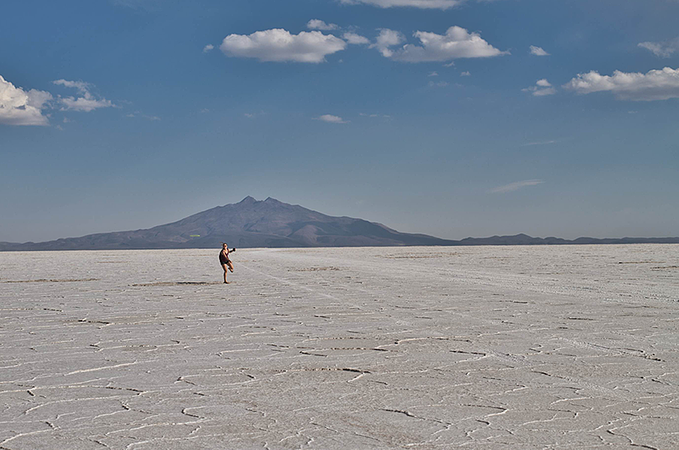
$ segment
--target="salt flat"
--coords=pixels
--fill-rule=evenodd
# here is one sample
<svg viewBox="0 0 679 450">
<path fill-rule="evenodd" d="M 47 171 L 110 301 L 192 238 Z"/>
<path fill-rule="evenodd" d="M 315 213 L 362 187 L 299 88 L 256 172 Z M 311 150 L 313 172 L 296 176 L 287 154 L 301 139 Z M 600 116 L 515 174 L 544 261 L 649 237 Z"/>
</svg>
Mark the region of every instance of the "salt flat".
<svg viewBox="0 0 679 450">
<path fill-rule="evenodd" d="M 269 449 L 453 448 L 490 449 L 679 448 L 679 245 L 631 245 L 621 246 L 477 247 L 239 250 L 233 257 L 237 273 L 228 275 L 232 285 L 222 285 L 216 250 L 187 250 L 0 253 L 0 449 Z"/>
</svg>

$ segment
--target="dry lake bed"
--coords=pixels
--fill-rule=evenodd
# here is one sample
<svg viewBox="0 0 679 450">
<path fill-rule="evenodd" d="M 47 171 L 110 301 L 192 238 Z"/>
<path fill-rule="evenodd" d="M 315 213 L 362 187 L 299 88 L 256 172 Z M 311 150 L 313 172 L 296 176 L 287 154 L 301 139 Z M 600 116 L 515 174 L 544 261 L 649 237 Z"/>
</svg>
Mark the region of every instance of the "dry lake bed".
<svg viewBox="0 0 679 450">
<path fill-rule="evenodd" d="M 400 449 L 679 449 L 679 245 L 604 246 L 353 248 L 333 249 L 241 249 L 232 258 L 237 269 L 223 285 L 218 250 L 184 250 L 0 253 L 0 449 L 23 449 Z"/>
</svg>

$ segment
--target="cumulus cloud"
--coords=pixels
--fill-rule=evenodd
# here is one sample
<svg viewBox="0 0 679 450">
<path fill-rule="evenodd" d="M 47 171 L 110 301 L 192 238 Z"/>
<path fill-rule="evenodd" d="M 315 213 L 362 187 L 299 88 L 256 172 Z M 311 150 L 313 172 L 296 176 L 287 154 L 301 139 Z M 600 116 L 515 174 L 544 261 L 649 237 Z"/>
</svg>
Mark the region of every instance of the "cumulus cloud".
<svg viewBox="0 0 679 450">
<path fill-rule="evenodd" d="M 643 42 L 638 44 L 638 47 L 643 48 L 651 52 L 655 55 L 662 58 L 668 58 L 672 56 L 675 52 L 679 50 L 679 38 L 670 41 L 658 42 Z"/>
<path fill-rule="evenodd" d="M 307 28 L 315 30 L 325 30 L 323 31 L 335 30 L 339 28 L 339 26 L 335 24 L 328 24 L 321 20 L 317 19 L 311 19 L 307 24 Z"/>
<path fill-rule="evenodd" d="M 0 76 L 0 123 L 8 125 L 48 125 L 48 121 L 47 117 L 43 115 L 42 111 L 53 97 L 50 93 L 33 89 L 25 91 L 21 88 L 14 85 Z"/>
<path fill-rule="evenodd" d="M 70 110 L 74 111 L 89 112 L 101 108 L 114 107 L 113 103 L 109 100 L 102 98 L 96 98 L 90 91 L 92 85 L 82 81 L 72 81 L 61 79 L 53 81 L 53 84 L 63 86 L 69 88 L 74 88 L 78 90 L 81 96 L 79 97 L 59 97 L 58 101 L 62 106 L 62 111 Z"/>
<path fill-rule="evenodd" d="M 382 29 L 375 46 L 384 56 L 398 61 L 415 63 L 422 62 L 444 62 L 462 58 L 477 58 L 498 56 L 509 53 L 500 51 L 481 38 L 478 33 L 469 33 L 466 29 L 456 26 L 448 28 L 445 36 L 430 32 L 416 31 L 413 36 L 419 39 L 421 45 L 407 44 L 395 51 L 389 48 L 400 44 L 404 39 L 400 33 L 390 30 Z"/>
<path fill-rule="evenodd" d="M 206 53 L 214 49 L 214 45 L 210 44 L 207 44 L 203 49 L 203 53 Z"/>
<path fill-rule="evenodd" d="M 371 5 L 383 8 L 400 7 L 412 7 L 424 9 L 440 9 L 445 10 L 456 6 L 464 2 L 464 0 L 341 0 L 341 3 L 346 4 L 364 4 Z"/>
<path fill-rule="evenodd" d="M 377 38 L 375 43 L 371 45 L 371 48 L 376 48 L 383 56 L 387 57 L 391 57 L 394 53 L 388 48 L 390 47 L 398 45 L 404 42 L 405 38 L 403 34 L 397 31 L 389 29 L 379 29 L 380 32 Z"/>
<path fill-rule="evenodd" d="M 550 54 L 540 47 L 531 45 L 530 48 L 530 54 L 537 56 L 549 56 Z"/>
<path fill-rule="evenodd" d="M 342 35 L 342 36 L 349 44 L 360 45 L 365 45 L 370 43 L 369 39 L 365 37 L 352 32 L 347 32 Z"/>
<path fill-rule="evenodd" d="M 543 96 L 552 95 L 556 93 L 556 89 L 552 87 L 552 86 L 546 79 L 542 79 L 537 81 L 535 85 L 528 88 L 522 89 L 522 91 L 527 92 L 531 92 L 535 96 Z"/>
<path fill-rule="evenodd" d="M 579 94 L 588 94 L 596 92 L 613 92 L 617 98 L 622 100 L 645 101 L 666 100 L 672 98 L 679 98 L 679 69 L 666 68 L 659 70 L 652 70 L 646 73 L 627 73 L 616 70 L 612 76 L 602 75 L 595 71 L 584 74 L 579 74 L 563 87 L 572 90 Z"/>
<path fill-rule="evenodd" d="M 231 34 L 224 39 L 220 47 L 225 56 L 234 57 L 255 58 L 261 61 L 274 62 L 291 62 L 320 63 L 325 61 L 325 56 L 346 49 L 347 43 L 343 40 L 331 35 L 325 35 L 319 31 L 304 32 L 294 35 L 283 29 L 272 29 L 253 33 L 249 35 L 243 35 Z"/>
<path fill-rule="evenodd" d="M 345 121 L 340 117 L 335 115 L 325 114 L 315 119 L 329 123 L 340 124 L 344 124 L 349 122 Z"/>
<path fill-rule="evenodd" d="M 520 181 L 497 187 L 487 192 L 492 193 L 506 193 L 516 191 L 520 189 L 525 187 L 538 185 L 544 183 L 544 181 L 537 179 L 532 180 L 528 180 Z"/>
</svg>

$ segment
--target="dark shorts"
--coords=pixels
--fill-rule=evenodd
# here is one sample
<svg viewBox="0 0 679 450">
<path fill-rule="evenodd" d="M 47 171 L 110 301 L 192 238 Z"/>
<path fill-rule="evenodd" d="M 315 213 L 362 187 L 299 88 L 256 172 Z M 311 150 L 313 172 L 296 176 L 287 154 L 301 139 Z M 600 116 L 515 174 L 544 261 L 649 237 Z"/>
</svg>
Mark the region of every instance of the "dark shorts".
<svg viewBox="0 0 679 450">
<path fill-rule="evenodd" d="M 231 262 L 231 261 L 227 259 L 228 260 L 221 260 L 220 258 L 220 264 L 230 264 Z"/>
</svg>

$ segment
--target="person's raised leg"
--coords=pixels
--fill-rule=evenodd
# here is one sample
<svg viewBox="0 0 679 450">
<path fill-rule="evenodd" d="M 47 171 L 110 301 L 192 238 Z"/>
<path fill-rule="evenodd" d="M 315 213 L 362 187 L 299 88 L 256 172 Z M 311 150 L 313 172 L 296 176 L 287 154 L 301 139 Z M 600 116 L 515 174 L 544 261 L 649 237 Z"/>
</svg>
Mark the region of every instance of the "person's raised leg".
<svg viewBox="0 0 679 450">
<path fill-rule="evenodd" d="M 233 264 L 230 260 L 227 264 L 229 268 L 229 269 L 233 274 L 234 266 L 233 268 Z"/>
<path fill-rule="evenodd" d="M 224 283 L 229 284 L 229 282 L 227 280 L 227 266 L 226 264 L 222 264 L 222 266 L 224 273 Z"/>
</svg>

